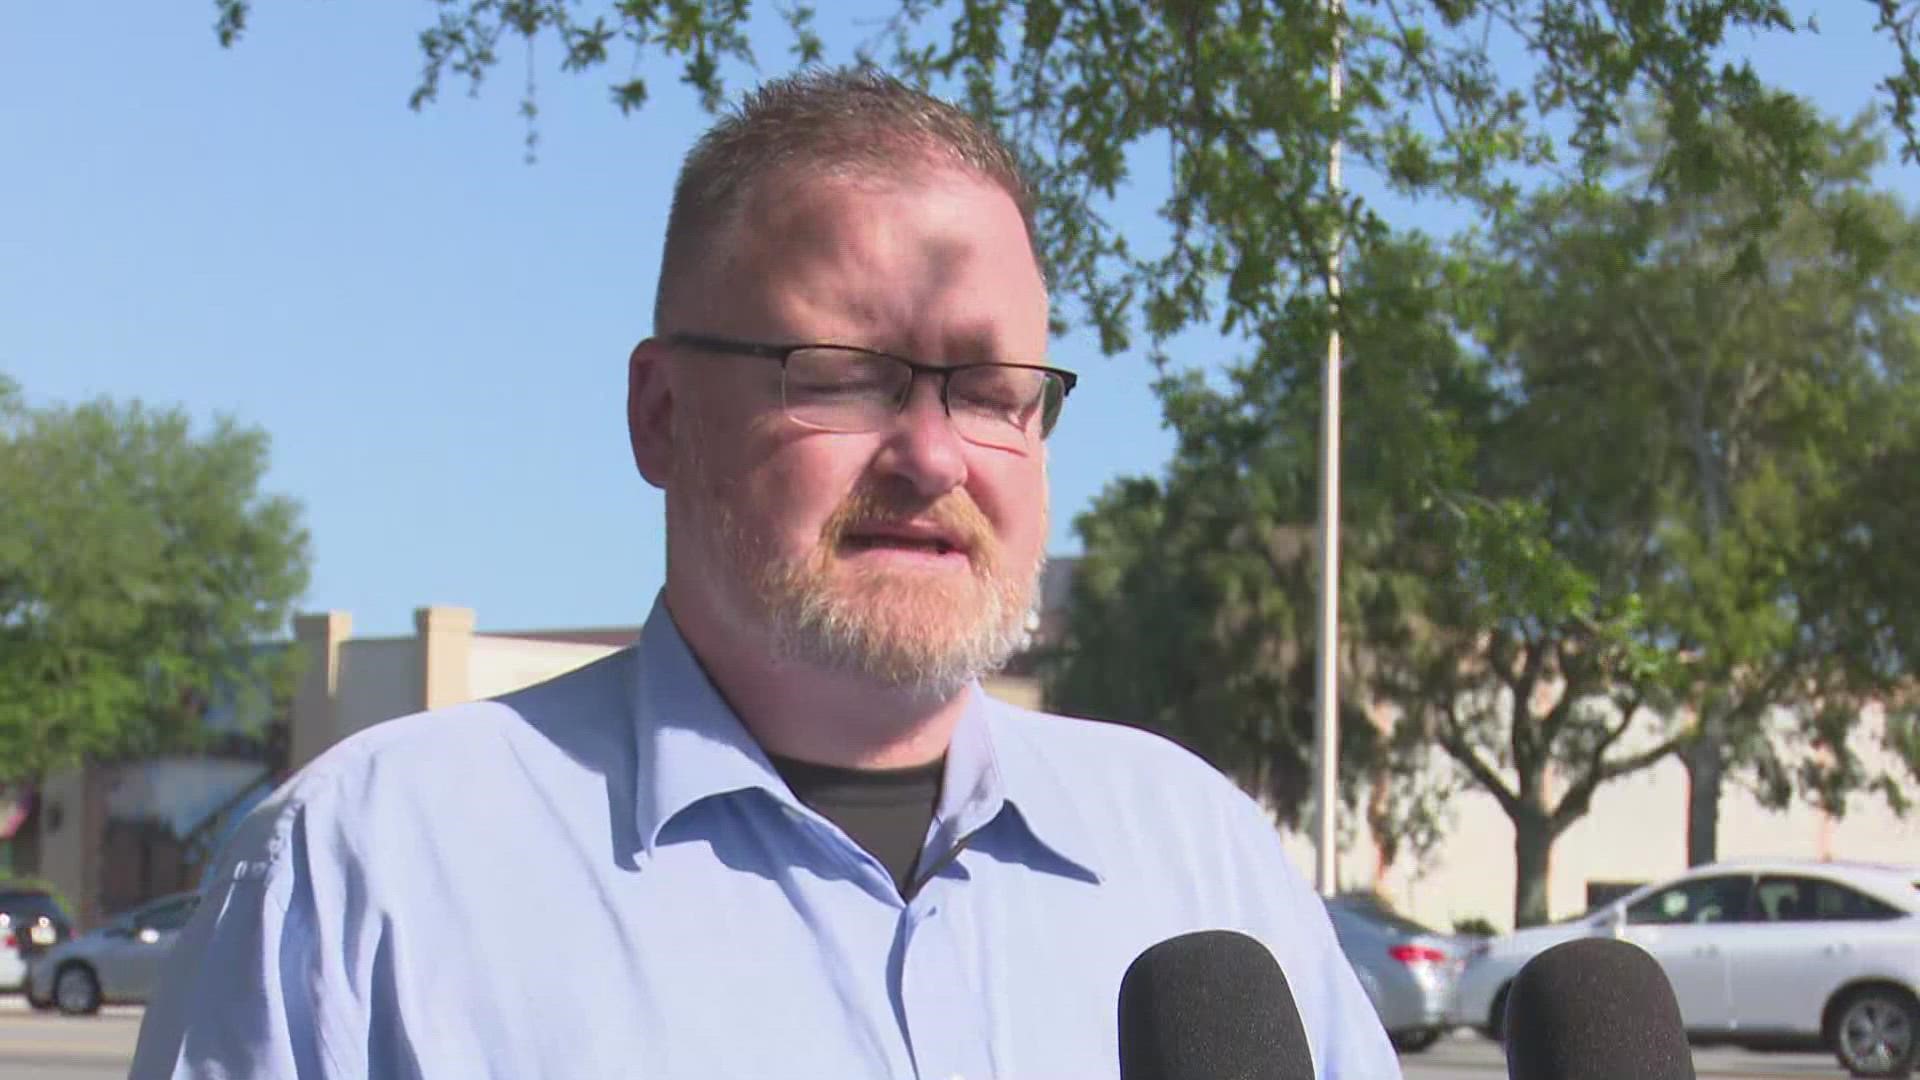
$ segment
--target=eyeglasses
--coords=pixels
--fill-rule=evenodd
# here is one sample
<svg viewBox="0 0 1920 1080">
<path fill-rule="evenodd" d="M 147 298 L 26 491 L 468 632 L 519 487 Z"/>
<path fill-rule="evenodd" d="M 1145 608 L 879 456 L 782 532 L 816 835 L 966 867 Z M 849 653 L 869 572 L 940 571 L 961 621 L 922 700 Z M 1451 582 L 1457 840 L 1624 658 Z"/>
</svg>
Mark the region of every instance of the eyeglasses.
<svg viewBox="0 0 1920 1080">
<path fill-rule="evenodd" d="M 967 441 L 993 448 L 1025 451 L 1047 437 L 1055 425 L 1065 399 L 1077 382 L 1077 374 L 1061 369 L 1027 364 L 976 363 L 948 366 L 924 364 L 882 352 L 842 345 L 768 345 L 693 334 L 673 334 L 665 340 L 678 347 L 709 354 L 746 356 L 778 361 L 782 368 L 782 404 L 787 417 L 804 426 L 840 434 L 879 431 L 904 410 L 916 375 L 939 378 L 942 405 L 957 434 Z"/>
</svg>

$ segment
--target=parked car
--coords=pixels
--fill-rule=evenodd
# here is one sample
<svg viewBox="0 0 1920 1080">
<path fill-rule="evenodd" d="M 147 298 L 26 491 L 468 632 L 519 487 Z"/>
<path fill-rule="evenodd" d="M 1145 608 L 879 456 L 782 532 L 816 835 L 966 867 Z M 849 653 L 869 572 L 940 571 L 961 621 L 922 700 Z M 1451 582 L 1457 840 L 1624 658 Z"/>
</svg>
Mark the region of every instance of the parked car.
<svg viewBox="0 0 1920 1080">
<path fill-rule="evenodd" d="M 1453 1021 L 1499 1038 L 1509 982 L 1526 961 L 1553 944 L 1583 936 L 1616 936 L 1640 945 L 1659 962 L 1669 978 L 1691 1037 L 1702 1043 L 1727 1043 L 1755 1049 L 1828 1049 L 1854 1077 L 1906 1077 L 1920 1055 L 1920 894 L 1911 874 L 1877 866 L 1796 860 L 1766 860 L 1711 864 L 1639 889 L 1576 920 L 1526 930 L 1495 940 L 1470 960 L 1458 983 L 1451 1013 Z"/>
<path fill-rule="evenodd" d="M 25 988 L 29 967 L 18 946 L 17 935 L 10 931 L 0 932 L 0 992 L 17 992 Z"/>
<path fill-rule="evenodd" d="M 1335 896 L 1326 903 L 1339 943 L 1397 1049 L 1407 1053 L 1426 1050 L 1452 1027 L 1447 1015 L 1452 988 L 1465 960 L 1465 948 L 1457 938 L 1432 930 L 1366 897 Z"/>
<path fill-rule="evenodd" d="M 57 1008 L 67 1014 L 90 1014 L 106 1003 L 144 1003 L 157 981 L 163 961 L 199 901 L 197 894 L 185 893 L 162 897 L 111 920 L 101 927 L 50 949 L 32 963 L 27 998 L 37 1009 Z"/>
<path fill-rule="evenodd" d="M 28 969 L 35 958 L 47 949 L 71 937 L 71 920 L 56 898 L 44 890 L 11 886 L 0 886 L 0 992 L 16 992 L 24 989 Z"/>
</svg>

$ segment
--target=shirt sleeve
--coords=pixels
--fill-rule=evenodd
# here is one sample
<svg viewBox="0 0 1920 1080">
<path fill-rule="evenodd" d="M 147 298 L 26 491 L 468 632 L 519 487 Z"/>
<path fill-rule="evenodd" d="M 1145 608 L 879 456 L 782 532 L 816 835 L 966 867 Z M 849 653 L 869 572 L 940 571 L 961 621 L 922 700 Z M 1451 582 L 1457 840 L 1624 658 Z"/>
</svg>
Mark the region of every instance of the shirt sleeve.
<svg viewBox="0 0 1920 1080">
<path fill-rule="evenodd" d="M 1317 917 L 1310 923 L 1320 959 L 1308 991 L 1322 1003 L 1317 1031 L 1309 1031 L 1317 1055 L 1320 1080 L 1399 1080 L 1402 1074 L 1398 1056 L 1375 1010 L 1336 939 L 1322 902 L 1308 890 Z"/>
<path fill-rule="evenodd" d="M 1264 924 L 1260 935 L 1281 960 L 1315 1058 L 1317 1080 L 1398 1080 L 1402 1075 L 1398 1055 L 1337 939 L 1324 902 L 1286 854 L 1275 831 L 1254 802 L 1235 789 L 1233 796 L 1241 804 L 1242 842 L 1247 864 L 1261 870 L 1250 883 L 1258 895 Z"/>
<path fill-rule="evenodd" d="M 306 805 L 277 797 L 251 814 L 204 877 L 199 906 L 170 953 L 142 1024 L 129 1080 L 223 1080 L 245 1078 L 280 1080 L 366 1076 L 365 1059 L 352 1051 L 366 1042 L 348 1033 L 360 1024 L 350 1015 L 356 995 L 339 992 L 344 965 L 327 957 L 329 934 L 323 931 L 340 912 L 323 910 L 341 889 L 308 858 Z"/>
</svg>

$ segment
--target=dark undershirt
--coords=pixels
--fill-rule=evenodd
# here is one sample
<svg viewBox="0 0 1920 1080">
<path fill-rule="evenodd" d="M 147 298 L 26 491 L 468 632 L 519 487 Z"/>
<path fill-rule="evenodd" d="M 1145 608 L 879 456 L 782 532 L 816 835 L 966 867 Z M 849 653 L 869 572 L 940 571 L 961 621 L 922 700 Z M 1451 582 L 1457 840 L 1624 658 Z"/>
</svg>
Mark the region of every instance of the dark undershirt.
<svg viewBox="0 0 1920 1080">
<path fill-rule="evenodd" d="M 909 896 L 912 880 L 939 797 L 944 769 L 944 757 L 930 764 L 901 769 L 855 769 L 809 763 L 769 754 L 770 762 L 803 804 L 834 823 L 887 869 L 903 897 Z"/>
</svg>

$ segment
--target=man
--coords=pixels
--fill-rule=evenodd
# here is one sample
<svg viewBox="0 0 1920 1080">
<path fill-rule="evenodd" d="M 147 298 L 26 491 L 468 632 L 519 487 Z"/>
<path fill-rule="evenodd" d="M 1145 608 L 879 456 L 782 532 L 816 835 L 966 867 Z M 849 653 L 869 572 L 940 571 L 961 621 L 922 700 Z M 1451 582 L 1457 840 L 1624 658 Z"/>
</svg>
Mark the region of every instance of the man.
<svg viewBox="0 0 1920 1080">
<path fill-rule="evenodd" d="M 1114 1077 L 1117 991 L 1126 966 L 1148 945 L 1191 929 L 1241 929 L 1264 940 L 1285 968 L 1324 1078 L 1397 1077 L 1397 1062 L 1311 891 L 1303 886 L 1256 806 L 1217 773 L 1170 743 L 1128 728 L 1023 712 L 984 696 L 977 681 L 1019 646 L 1048 535 L 1044 443 L 1075 378 L 1044 364 L 1049 315 L 1026 190 L 1007 150 L 958 111 L 871 73 L 823 73 L 771 83 L 707 135 L 688 158 L 676 189 L 651 337 L 631 353 L 628 419 L 638 471 L 666 494 L 668 581 L 635 647 L 529 690 L 381 724 L 329 750 L 251 817 L 216 867 L 141 1035 L 135 1077 Z"/>
</svg>

